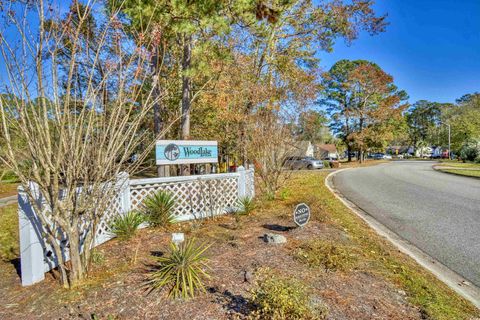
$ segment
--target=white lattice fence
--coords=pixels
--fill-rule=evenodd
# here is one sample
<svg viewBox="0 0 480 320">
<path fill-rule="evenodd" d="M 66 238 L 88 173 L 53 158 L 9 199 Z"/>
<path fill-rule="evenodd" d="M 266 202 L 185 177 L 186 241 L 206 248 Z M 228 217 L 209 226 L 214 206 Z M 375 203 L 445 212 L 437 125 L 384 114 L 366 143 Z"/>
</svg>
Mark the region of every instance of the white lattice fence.
<svg viewBox="0 0 480 320">
<path fill-rule="evenodd" d="M 38 188 L 34 183 L 30 183 L 29 189 L 31 194 L 36 200 L 36 205 L 31 204 L 26 191 L 20 186 L 18 192 L 20 240 L 21 267 L 22 281 L 22 285 L 29 285 L 40 281 L 44 279 L 44 273 L 49 271 L 58 265 L 58 260 L 51 245 L 47 240 L 45 231 L 36 212 L 38 210 L 42 210 L 43 214 L 47 221 L 51 221 L 49 214 L 49 208 Z M 100 187 L 111 198 L 106 206 L 106 210 L 101 214 L 102 218 L 96 227 L 95 238 L 95 246 L 99 245 L 111 239 L 113 236 L 109 231 L 109 224 L 112 219 L 119 215 L 126 213 L 130 209 L 129 199 L 128 174 L 123 173 L 119 175 L 116 183 L 106 184 Z M 69 245 L 68 240 L 64 234 L 52 223 L 50 223 L 50 228 L 59 230 L 57 235 L 58 243 L 62 251 L 62 255 L 68 260 L 69 254 Z M 80 222 L 80 237 L 82 238 L 92 227 L 91 222 L 85 220 Z M 77 191 L 78 195 L 83 191 L 80 187 Z M 60 198 L 64 197 L 66 195 L 61 195 Z"/>
<path fill-rule="evenodd" d="M 182 221 L 210 216 L 220 214 L 231 211 L 236 207 L 239 196 L 254 196 L 253 175 L 253 170 L 244 170 L 240 169 L 238 173 L 216 174 L 196 176 L 144 179 L 130 180 L 131 208 L 136 209 L 140 208 L 143 201 L 149 196 L 161 190 L 167 191 L 174 197 L 176 204 L 174 211 L 177 221 Z M 239 182 L 243 179 L 246 185 L 242 188 L 239 187 Z M 248 190 L 244 195 L 240 190 L 242 189 Z"/>
<path fill-rule="evenodd" d="M 254 169 L 246 170 L 241 166 L 236 173 L 203 175 L 199 176 L 176 177 L 129 180 L 127 174 L 122 174 L 115 185 L 105 185 L 112 197 L 107 205 L 102 219 L 97 226 L 95 242 L 96 246 L 114 237 L 109 231 L 109 222 L 116 217 L 129 211 L 140 208 L 145 198 L 161 190 L 170 191 L 176 201 L 174 212 L 178 221 L 202 218 L 225 213 L 235 209 L 239 197 L 254 197 Z M 26 193 L 19 187 L 18 201 L 19 205 L 20 243 L 22 285 L 30 285 L 44 280 L 44 273 L 57 266 L 57 260 L 51 247 L 46 240 L 44 231 L 35 210 L 38 206 L 32 205 Z M 68 260 L 68 241 L 61 234 L 58 239 L 64 255 Z M 43 203 L 42 195 L 37 190 L 35 197 L 37 203 Z M 88 221 L 83 221 L 80 230 L 86 230 L 91 227 Z M 41 209 L 49 210 L 44 204 Z M 34 190 L 36 186 L 32 185 L 29 189 Z"/>
</svg>

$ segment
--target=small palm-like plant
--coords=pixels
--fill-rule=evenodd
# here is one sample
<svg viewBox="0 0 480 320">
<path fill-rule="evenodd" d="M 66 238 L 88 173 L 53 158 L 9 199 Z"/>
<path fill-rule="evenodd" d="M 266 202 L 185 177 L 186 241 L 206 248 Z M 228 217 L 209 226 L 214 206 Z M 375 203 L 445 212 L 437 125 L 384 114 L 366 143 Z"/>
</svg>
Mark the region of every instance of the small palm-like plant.
<svg viewBox="0 0 480 320">
<path fill-rule="evenodd" d="M 172 243 L 169 251 L 166 256 L 156 257 L 157 264 L 148 277 L 147 283 L 151 291 L 164 289 L 168 289 L 168 297 L 186 299 L 194 297 L 195 292 L 199 290 L 205 292 L 205 288 L 203 284 L 204 280 L 210 278 L 210 275 L 205 271 L 209 268 L 208 264 L 209 260 L 205 255 L 205 251 L 211 246 L 206 244 L 198 245 L 195 244 L 195 238 L 183 243 L 178 246 Z"/>
<path fill-rule="evenodd" d="M 165 191 L 161 190 L 148 197 L 144 200 L 142 208 L 142 212 L 147 220 L 151 226 L 156 227 L 165 226 L 175 221 L 175 217 L 173 213 L 173 210 L 175 206 L 175 200 L 173 196 L 169 193 Z"/>
<path fill-rule="evenodd" d="M 256 206 L 254 201 L 252 197 L 250 197 L 246 196 L 248 197 L 243 197 L 238 199 L 237 201 L 237 205 L 238 209 L 237 214 L 244 215 L 249 215 L 254 210 Z"/>
<path fill-rule="evenodd" d="M 145 220 L 144 216 L 140 213 L 136 211 L 131 211 L 126 214 L 116 217 L 112 222 L 110 226 L 110 232 L 116 236 L 121 240 L 127 240 L 134 236 L 138 228 Z"/>
</svg>

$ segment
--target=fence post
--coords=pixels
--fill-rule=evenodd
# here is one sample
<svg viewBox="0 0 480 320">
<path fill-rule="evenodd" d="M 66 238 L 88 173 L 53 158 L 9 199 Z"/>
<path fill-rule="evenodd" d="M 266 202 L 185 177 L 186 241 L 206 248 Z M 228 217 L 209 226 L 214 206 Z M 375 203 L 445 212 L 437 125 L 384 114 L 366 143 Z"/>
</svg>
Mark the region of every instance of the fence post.
<svg viewBox="0 0 480 320">
<path fill-rule="evenodd" d="M 255 171 L 253 165 L 249 170 L 248 175 L 249 173 L 249 184 L 250 182 L 249 189 L 250 197 L 253 198 L 255 197 Z"/>
<path fill-rule="evenodd" d="M 21 186 L 18 189 L 18 203 L 19 225 L 20 251 L 21 279 L 23 286 L 27 286 L 44 280 L 45 267 L 44 258 L 43 240 L 40 239 L 39 235 L 41 226 L 38 225 L 38 220 L 36 216 L 27 194 Z M 40 196 L 37 186 L 31 183 L 31 188 L 35 195 Z"/>
<path fill-rule="evenodd" d="M 131 209 L 130 189 L 130 185 L 129 174 L 126 172 L 120 172 L 117 176 L 117 187 L 120 191 L 119 190 L 119 195 L 122 212 L 120 213 L 124 214 L 128 213 Z"/>
<path fill-rule="evenodd" d="M 246 192 L 246 171 L 244 167 L 243 166 L 239 166 L 237 169 L 238 174 L 239 172 L 238 185 L 238 199 L 242 199 L 243 198 L 247 195 Z"/>
</svg>

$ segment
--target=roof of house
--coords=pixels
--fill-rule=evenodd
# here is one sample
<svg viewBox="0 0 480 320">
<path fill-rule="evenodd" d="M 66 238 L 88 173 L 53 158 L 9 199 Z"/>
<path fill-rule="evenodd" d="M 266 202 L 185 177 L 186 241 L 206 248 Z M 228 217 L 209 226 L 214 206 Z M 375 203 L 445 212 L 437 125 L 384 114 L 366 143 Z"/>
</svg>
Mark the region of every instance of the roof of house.
<svg viewBox="0 0 480 320">
<path fill-rule="evenodd" d="M 315 146 L 319 149 L 321 149 L 332 153 L 337 152 L 336 146 L 333 144 L 319 144 Z"/>
</svg>

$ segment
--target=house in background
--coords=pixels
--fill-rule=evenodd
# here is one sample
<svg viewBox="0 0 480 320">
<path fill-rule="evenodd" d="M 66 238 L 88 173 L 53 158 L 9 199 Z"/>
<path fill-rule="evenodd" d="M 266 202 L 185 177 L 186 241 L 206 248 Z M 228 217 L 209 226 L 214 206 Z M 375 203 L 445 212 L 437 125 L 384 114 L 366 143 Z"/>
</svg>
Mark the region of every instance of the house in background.
<svg viewBox="0 0 480 320">
<path fill-rule="evenodd" d="M 417 150 L 416 148 L 414 156 L 417 157 L 425 158 L 426 157 L 431 157 L 433 152 L 434 151 L 432 147 L 426 146 L 419 146 L 421 147 L 417 147 Z"/>
<path fill-rule="evenodd" d="M 315 149 L 313 145 L 310 141 L 298 141 L 294 144 L 291 156 L 300 157 L 314 157 L 314 153 Z"/>
<path fill-rule="evenodd" d="M 315 145 L 315 157 L 318 159 L 339 159 L 339 155 L 336 146 L 333 144 L 317 144 L 319 145 Z"/>
</svg>

